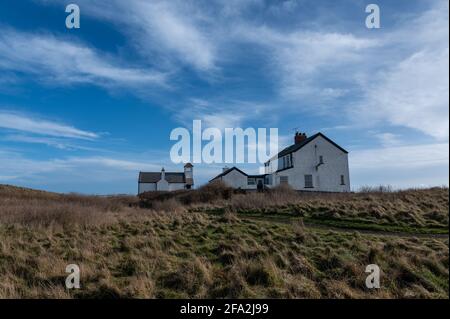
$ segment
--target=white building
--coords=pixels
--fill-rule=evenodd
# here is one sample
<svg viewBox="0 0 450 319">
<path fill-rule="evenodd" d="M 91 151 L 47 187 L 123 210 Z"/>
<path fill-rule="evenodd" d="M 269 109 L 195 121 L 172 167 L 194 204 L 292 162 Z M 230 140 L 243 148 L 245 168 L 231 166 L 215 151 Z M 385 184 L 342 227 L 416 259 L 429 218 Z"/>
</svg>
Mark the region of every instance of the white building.
<svg viewBox="0 0 450 319">
<path fill-rule="evenodd" d="M 144 192 L 153 191 L 172 191 L 186 189 L 190 189 L 194 186 L 193 173 L 193 164 L 187 163 L 184 167 L 184 172 L 165 172 L 164 168 L 162 168 L 161 172 L 140 172 L 138 179 L 138 195 Z"/>
<path fill-rule="evenodd" d="M 320 132 L 308 138 L 305 134 L 300 133 L 296 133 L 295 136 L 294 144 L 284 149 L 271 159 L 265 163 L 265 175 L 248 175 L 235 167 L 225 170 L 211 181 L 219 179 L 223 181 L 227 184 L 235 188 L 250 189 L 256 189 L 258 184 L 263 180 L 264 187 L 273 187 L 282 184 L 289 184 L 294 190 L 329 192 L 346 192 L 350 191 L 350 187 L 348 157 L 348 152 Z"/>
<path fill-rule="evenodd" d="M 261 188 L 264 184 L 266 174 L 260 175 L 249 175 L 245 173 L 241 170 L 236 167 L 229 168 L 225 167 L 222 172 L 222 173 L 213 178 L 210 182 L 220 180 L 231 187 L 238 189 L 258 189 L 258 183 Z"/>
</svg>

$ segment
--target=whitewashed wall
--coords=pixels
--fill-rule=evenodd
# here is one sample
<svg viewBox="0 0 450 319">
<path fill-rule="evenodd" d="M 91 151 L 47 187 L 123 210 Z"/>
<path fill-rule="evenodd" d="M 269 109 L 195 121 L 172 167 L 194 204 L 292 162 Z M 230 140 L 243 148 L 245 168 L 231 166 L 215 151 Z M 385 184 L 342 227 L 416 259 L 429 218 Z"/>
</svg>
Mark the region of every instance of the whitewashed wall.
<svg viewBox="0 0 450 319">
<path fill-rule="evenodd" d="M 221 180 L 225 183 L 231 187 L 235 188 L 239 188 L 243 189 L 247 188 L 247 176 L 243 174 L 236 170 L 233 170 L 227 174 L 226 175 L 221 177 Z"/>
<path fill-rule="evenodd" d="M 144 192 L 151 191 L 156 191 L 156 183 L 139 183 L 138 186 L 139 187 L 138 192 L 140 194 Z"/>
<path fill-rule="evenodd" d="M 169 189 L 169 183 L 164 179 L 162 179 L 157 182 L 157 190 L 160 191 L 168 191 Z"/>
</svg>

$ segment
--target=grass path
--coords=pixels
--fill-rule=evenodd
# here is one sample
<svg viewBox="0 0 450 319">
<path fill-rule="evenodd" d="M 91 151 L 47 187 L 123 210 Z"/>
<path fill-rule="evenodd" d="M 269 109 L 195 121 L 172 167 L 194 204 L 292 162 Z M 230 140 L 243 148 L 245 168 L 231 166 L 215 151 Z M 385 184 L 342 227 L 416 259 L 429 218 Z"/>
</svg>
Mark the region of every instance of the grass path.
<svg viewBox="0 0 450 319">
<path fill-rule="evenodd" d="M 401 237 L 444 238 L 444 239 L 449 237 L 449 233 L 430 233 L 418 232 L 392 231 L 380 230 L 366 229 L 354 227 L 347 227 L 344 225 L 328 225 L 312 220 L 304 220 L 304 224 L 309 228 L 331 230 L 341 232 L 345 232 L 349 233 L 357 231 L 361 233 L 372 235 L 381 236 Z M 272 222 L 283 223 L 287 224 L 299 219 L 298 218 L 273 216 L 251 215 L 243 214 L 238 216 L 242 219 L 261 220 Z"/>
</svg>

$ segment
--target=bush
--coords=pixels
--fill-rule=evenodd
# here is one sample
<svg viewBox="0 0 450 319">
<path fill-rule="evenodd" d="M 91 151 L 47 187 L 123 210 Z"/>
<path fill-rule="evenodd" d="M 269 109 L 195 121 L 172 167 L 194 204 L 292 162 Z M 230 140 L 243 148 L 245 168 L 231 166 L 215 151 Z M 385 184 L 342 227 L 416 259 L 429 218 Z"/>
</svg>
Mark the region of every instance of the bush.
<svg viewBox="0 0 450 319">
<path fill-rule="evenodd" d="M 195 190 L 182 190 L 169 192 L 167 191 L 162 192 L 158 191 L 154 192 L 146 192 L 139 195 L 140 202 L 140 206 L 144 208 L 155 208 L 160 207 L 160 204 L 155 204 L 158 202 L 171 201 L 175 201 L 183 205 L 187 205 L 199 203 L 212 203 L 218 200 L 227 200 L 231 198 L 234 193 L 243 193 L 239 190 L 235 190 L 219 180 L 205 185 Z"/>
</svg>

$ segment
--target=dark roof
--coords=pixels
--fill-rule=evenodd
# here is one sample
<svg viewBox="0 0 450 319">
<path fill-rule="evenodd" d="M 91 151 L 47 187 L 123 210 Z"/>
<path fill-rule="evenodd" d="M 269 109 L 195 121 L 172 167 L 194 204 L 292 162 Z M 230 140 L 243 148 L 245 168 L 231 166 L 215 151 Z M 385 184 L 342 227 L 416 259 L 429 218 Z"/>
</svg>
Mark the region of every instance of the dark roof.
<svg viewBox="0 0 450 319">
<path fill-rule="evenodd" d="M 246 176 L 249 176 L 246 173 L 236 167 L 231 167 L 233 168 L 230 168 L 224 171 L 209 181 L 212 181 L 226 175 L 231 172 L 231 171 L 236 170 Z"/>
<path fill-rule="evenodd" d="M 192 167 L 194 166 L 190 163 L 187 163 L 183 166 L 186 167 Z"/>
<path fill-rule="evenodd" d="M 323 134 L 319 132 L 307 138 L 301 142 L 296 144 L 290 145 L 292 146 L 287 147 L 278 153 L 278 158 L 287 155 L 296 151 L 300 149 L 316 138 L 320 136 L 342 151 L 346 153 L 348 153 L 348 152 Z"/>
<path fill-rule="evenodd" d="M 139 175 L 139 183 L 155 183 L 161 180 L 161 172 L 140 172 Z M 185 174 L 182 172 L 165 172 L 165 180 L 166 180 L 170 183 L 185 183 Z"/>
</svg>

